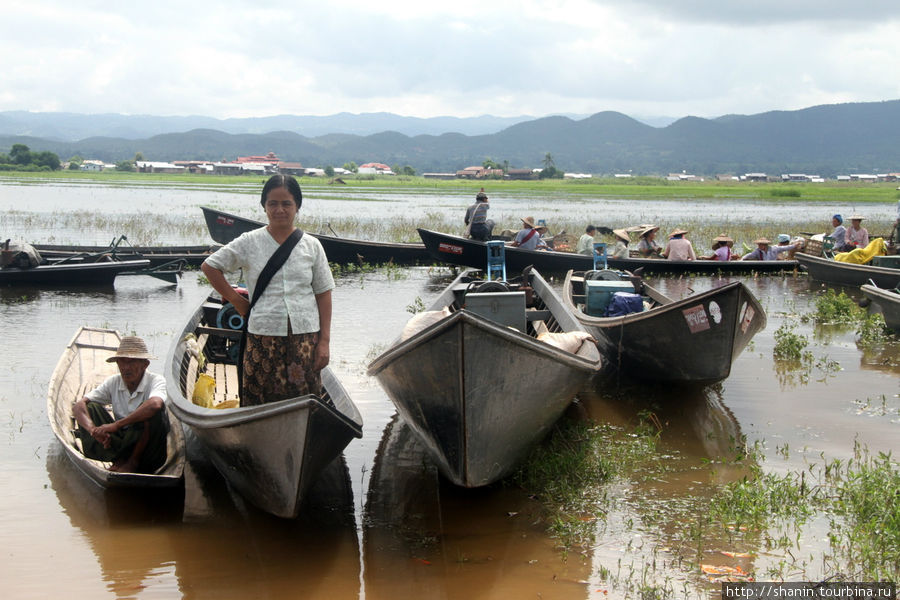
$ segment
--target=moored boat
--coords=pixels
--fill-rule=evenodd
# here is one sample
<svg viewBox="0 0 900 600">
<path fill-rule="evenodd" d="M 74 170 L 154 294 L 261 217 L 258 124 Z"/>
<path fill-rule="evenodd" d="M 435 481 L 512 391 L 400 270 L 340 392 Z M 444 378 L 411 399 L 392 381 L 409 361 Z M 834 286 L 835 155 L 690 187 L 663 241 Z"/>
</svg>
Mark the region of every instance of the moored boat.
<svg viewBox="0 0 900 600">
<path fill-rule="evenodd" d="M 43 286 L 93 286 L 112 285 L 116 277 L 143 271 L 149 268 L 150 262 L 144 258 L 139 260 L 80 262 L 57 262 L 42 264 L 34 267 L 24 268 L 9 266 L 0 269 L 0 286 L 22 285 Z"/>
<path fill-rule="evenodd" d="M 796 258 L 802 267 L 807 271 L 811 278 L 821 282 L 857 287 L 865 284 L 870 281 L 880 288 L 894 288 L 900 285 L 900 268 L 842 262 L 829 258 L 801 253 L 796 253 Z"/>
<path fill-rule="evenodd" d="M 734 282 L 678 300 L 673 300 L 639 279 L 612 271 L 568 272 L 564 283 L 562 298 L 582 325 L 597 339 L 608 366 L 639 380 L 645 379 L 676 383 L 707 384 L 722 380 L 730 374 L 732 364 L 755 334 L 766 326 L 766 314 L 755 296 L 741 282 Z M 603 316 L 605 304 L 618 285 L 620 291 L 639 295 L 640 310 L 619 316 Z"/>
<path fill-rule="evenodd" d="M 298 516 L 305 495 L 326 466 L 338 457 L 351 440 L 362 436 L 362 418 L 346 391 L 329 367 L 322 370 L 324 396 L 307 395 L 254 406 L 236 406 L 239 399 L 235 346 L 242 334 L 240 330 L 217 327 L 217 318 L 223 309 L 221 300 L 211 297 L 197 309 L 172 345 L 167 362 L 167 389 L 172 410 L 198 439 L 208 457 L 228 483 L 247 500 L 261 509 L 280 517 L 291 518 Z M 213 408 L 194 404 L 195 391 L 205 384 L 213 391 Z"/>
<path fill-rule="evenodd" d="M 716 273 L 777 272 L 794 270 L 798 264 L 796 260 L 758 261 L 723 261 L 707 260 L 675 261 L 645 258 L 617 258 L 607 257 L 608 267 L 633 271 L 643 267 L 644 273 Z M 435 260 L 457 265 L 478 268 L 483 266 L 486 254 L 486 242 L 419 228 L 418 232 L 425 246 Z M 507 267 L 512 272 L 519 272 L 527 266 L 533 266 L 543 273 L 564 273 L 570 270 L 588 270 L 593 268 L 593 258 L 588 255 L 567 252 L 528 250 L 508 245 L 505 250 Z"/>
<path fill-rule="evenodd" d="M 474 487 L 490 484 L 508 474 L 549 431 L 584 382 L 600 369 L 600 355 L 593 341 L 537 271 L 531 271 L 518 283 L 485 281 L 472 272 L 461 273 L 444 291 L 425 313 L 415 316 L 397 341 L 369 364 L 368 373 L 376 377 L 445 477 L 459 486 Z"/>
<path fill-rule="evenodd" d="M 50 261 L 56 261 L 62 259 L 69 259 L 99 254 L 109 254 L 118 260 L 140 260 L 145 259 L 150 261 L 150 267 L 157 267 L 178 261 L 183 261 L 185 265 L 198 266 L 211 254 L 216 250 L 219 246 L 201 245 L 173 246 L 122 246 L 114 242 L 108 246 L 86 245 L 33 244 L 42 257 Z"/>
<path fill-rule="evenodd" d="M 47 402 L 47 412 L 52 430 L 72 463 L 89 478 L 103 487 L 170 487 L 182 484 L 185 459 L 184 438 L 180 423 L 168 411 L 169 429 L 167 440 L 167 461 L 154 473 L 130 473 L 109 471 L 109 464 L 84 456 L 74 433 L 76 426 L 72 410 L 74 403 L 110 376 L 118 373 L 116 364 L 105 361 L 115 354 L 120 343 L 120 335 L 116 330 L 81 327 L 76 332 L 63 353 L 50 380 Z"/>
<path fill-rule="evenodd" d="M 884 317 L 885 323 L 888 327 L 900 333 L 900 293 L 896 287 L 891 289 L 884 289 L 874 285 L 869 284 L 861 285 L 861 291 L 872 303 L 876 305 Z"/>
<path fill-rule="evenodd" d="M 379 264 L 389 263 L 398 264 L 425 264 L 433 262 L 429 253 L 421 243 L 393 243 L 343 238 L 316 233 L 306 232 L 320 240 L 329 262 L 341 264 L 356 264 L 360 263 Z M 265 226 L 265 223 L 207 207 L 201 207 L 212 239 L 221 244 L 226 244 L 246 232 Z"/>
</svg>

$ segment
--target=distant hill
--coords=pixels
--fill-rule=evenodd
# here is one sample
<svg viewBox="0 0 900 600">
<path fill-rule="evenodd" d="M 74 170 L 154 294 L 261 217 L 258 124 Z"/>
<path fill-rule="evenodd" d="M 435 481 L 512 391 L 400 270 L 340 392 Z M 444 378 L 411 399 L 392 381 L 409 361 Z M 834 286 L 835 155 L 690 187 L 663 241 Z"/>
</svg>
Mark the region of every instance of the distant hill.
<svg viewBox="0 0 900 600">
<path fill-rule="evenodd" d="M 183 132 L 199 129 L 211 129 L 234 134 L 263 134 L 275 131 L 292 131 L 308 137 L 337 133 L 353 134 L 364 136 L 386 131 L 396 131 L 411 136 L 423 134 L 439 135 L 448 132 L 477 135 L 494 133 L 514 124 L 535 118 L 531 116 L 499 117 L 488 115 L 464 118 L 446 116 L 429 118 L 406 117 L 390 113 L 366 113 L 360 114 L 342 113 L 326 116 L 306 116 L 284 115 L 255 118 L 218 119 L 200 116 L 168 116 L 101 114 L 96 115 L 58 112 L 35 113 L 24 111 L 0 111 L 0 135 L 37 137 L 62 141 L 75 141 L 90 137 L 114 137 L 128 139 L 142 139 L 161 134 Z"/>
<path fill-rule="evenodd" d="M 455 133 L 407 135 L 393 130 L 366 135 L 339 133 L 308 137 L 288 130 L 261 134 L 233 134 L 211 129 L 197 129 L 181 133 L 167 133 L 137 140 L 120 137 L 90 137 L 75 142 L 23 136 L 0 136 L 0 151 L 7 151 L 13 143 L 25 143 L 34 151 L 51 150 L 64 160 L 73 155 L 110 161 L 132 158 L 138 150 L 149 160 L 203 159 L 220 160 L 273 151 L 284 160 L 301 162 L 308 166 L 342 165 L 347 161 L 411 165 L 419 172 L 453 171 L 491 159 L 517 167 L 539 167 L 549 151 L 559 169 L 600 174 L 631 172 L 635 174 L 663 174 L 686 171 L 698 175 L 763 171 L 771 174 L 802 173 L 833 177 L 839 174 L 900 172 L 900 99 L 886 102 L 825 105 L 794 111 L 776 111 L 752 115 L 729 115 L 713 119 L 685 117 L 662 128 L 652 127 L 618 112 L 602 112 L 583 119 L 555 116 L 515 123 L 495 133 L 475 135 Z"/>
</svg>

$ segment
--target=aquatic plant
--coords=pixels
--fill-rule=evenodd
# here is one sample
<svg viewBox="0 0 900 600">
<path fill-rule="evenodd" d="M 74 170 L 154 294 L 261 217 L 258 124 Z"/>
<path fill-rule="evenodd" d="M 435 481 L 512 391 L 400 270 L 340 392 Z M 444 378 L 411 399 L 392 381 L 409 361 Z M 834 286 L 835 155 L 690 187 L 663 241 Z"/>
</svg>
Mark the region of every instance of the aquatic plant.
<svg viewBox="0 0 900 600">
<path fill-rule="evenodd" d="M 812 315 L 812 319 L 819 324 L 850 324 L 860 322 L 865 316 L 865 310 L 859 307 L 856 302 L 842 291 L 837 293 L 832 289 L 828 289 L 825 293 L 817 298 L 815 304 L 815 311 Z"/>
<path fill-rule="evenodd" d="M 870 348 L 884 344 L 887 341 L 890 330 L 886 327 L 883 316 L 879 313 L 873 313 L 866 316 L 862 319 L 856 332 L 858 336 L 857 343 L 860 348 Z"/>
<path fill-rule="evenodd" d="M 796 333 L 794 329 L 794 325 L 789 323 L 783 323 L 774 334 L 775 344 L 773 351 L 773 356 L 777 359 L 792 361 L 802 361 L 805 357 L 811 360 L 812 356 L 810 352 L 806 350 L 808 344 L 808 340 L 806 336 Z"/>
</svg>

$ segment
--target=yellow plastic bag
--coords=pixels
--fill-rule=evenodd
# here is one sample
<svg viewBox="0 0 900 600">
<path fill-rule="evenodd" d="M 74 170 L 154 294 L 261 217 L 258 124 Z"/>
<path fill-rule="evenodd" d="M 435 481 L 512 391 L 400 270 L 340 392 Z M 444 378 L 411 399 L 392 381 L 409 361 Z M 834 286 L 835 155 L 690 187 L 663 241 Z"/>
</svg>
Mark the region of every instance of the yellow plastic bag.
<svg viewBox="0 0 900 600">
<path fill-rule="evenodd" d="M 196 381 L 192 397 L 192 402 L 196 405 L 207 408 L 213 408 L 214 402 L 214 393 L 216 382 L 213 377 L 205 373 L 201 373 Z"/>
</svg>

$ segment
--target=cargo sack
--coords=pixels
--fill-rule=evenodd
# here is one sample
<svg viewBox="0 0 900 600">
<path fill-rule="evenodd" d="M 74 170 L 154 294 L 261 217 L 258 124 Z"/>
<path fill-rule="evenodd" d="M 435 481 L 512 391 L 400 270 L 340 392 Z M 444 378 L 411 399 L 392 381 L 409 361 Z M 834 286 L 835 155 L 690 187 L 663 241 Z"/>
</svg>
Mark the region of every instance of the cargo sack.
<svg viewBox="0 0 900 600">
<path fill-rule="evenodd" d="M 4 245 L 3 254 L 2 267 L 7 267 L 23 269 L 28 269 L 36 267 L 40 265 L 42 261 L 40 254 L 32 245 L 19 241 L 12 241 Z"/>
<path fill-rule="evenodd" d="M 626 292 L 616 292 L 613 296 L 606 311 L 605 316 L 610 317 L 624 316 L 632 313 L 644 311 L 643 298 L 638 294 Z"/>
</svg>

